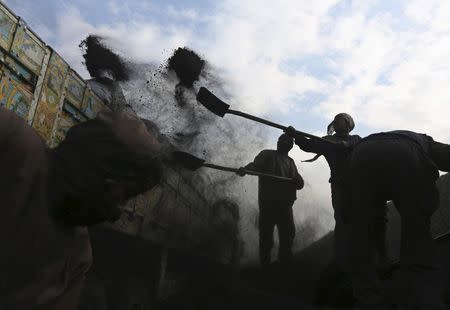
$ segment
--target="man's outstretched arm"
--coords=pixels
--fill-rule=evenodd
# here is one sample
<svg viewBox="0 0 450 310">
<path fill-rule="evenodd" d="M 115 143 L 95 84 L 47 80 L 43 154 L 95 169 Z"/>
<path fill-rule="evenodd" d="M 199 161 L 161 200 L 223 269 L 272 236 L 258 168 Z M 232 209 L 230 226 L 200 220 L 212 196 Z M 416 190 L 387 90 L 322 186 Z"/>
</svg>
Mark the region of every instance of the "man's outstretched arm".
<svg viewBox="0 0 450 310">
<path fill-rule="evenodd" d="M 250 163 L 245 166 L 239 168 L 237 172 L 238 175 L 243 176 L 246 174 L 246 170 L 252 171 L 263 172 L 264 172 L 267 159 L 267 152 L 263 151 L 262 151 L 255 157 L 254 161 Z"/>
</svg>

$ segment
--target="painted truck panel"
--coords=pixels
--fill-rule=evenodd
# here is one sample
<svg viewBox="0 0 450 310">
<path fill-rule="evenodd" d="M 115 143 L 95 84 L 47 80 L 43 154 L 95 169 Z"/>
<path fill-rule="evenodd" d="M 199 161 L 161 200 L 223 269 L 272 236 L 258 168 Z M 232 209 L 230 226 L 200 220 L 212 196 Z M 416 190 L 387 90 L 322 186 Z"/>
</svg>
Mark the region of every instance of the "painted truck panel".
<svg viewBox="0 0 450 310">
<path fill-rule="evenodd" d="M 16 75 L 12 73 L 5 67 L 2 71 L 0 83 L 0 105 L 5 108 L 13 111 L 26 120 L 28 120 L 29 111 L 32 103 L 33 98 L 33 94 L 30 90 L 28 86 L 19 79 Z"/>
<path fill-rule="evenodd" d="M 65 82 L 69 67 L 61 57 L 56 52 L 52 52 L 47 69 L 43 86 L 32 125 L 35 129 L 46 141 L 50 141 L 58 113 L 61 109 L 63 102 L 63 93 Z"/>
<path fill-rule="evenodd" d="M 23 79 L 24 83 L 24 87 L 28 88 L 30 92 L 34 92 L 34 86 L 36 83 L 38 77 L 22 65 L 9 56 L 5 56 L 3 60 L 6 66 L 20 78 Z"/>
<path fill-rule="evenodd" d="M 82 113 L 85 115 L 90 119 L 91 119 L 95 118 L 97 114 L 101 111 L 105 109 L 105 106 L 99 98 L 90 88 L 86 88 L 83 101 L 81 108 Z"/>
<path fill-rule="evenodd" d="M 66 91 L 66 97 L 76 108 L 80 110 L 83 102 L 83 97 L 85 92 L 86 86 L 86 84 L 81 77 L 78 76 L 75 71 L 71 70 L 70 70 L 68 78 L 67 86 Z"/>
<path fill-rule="evenodd" d="M 0 47 L 7 51 L 9 51 L 13 40 L 15 29 L 16 31 L 17 18 L 12 14 L 5 8 L 1 6 L 0 7 Z"/>
<path fill-rule="evenodd" d="M 27 30 L 25 26 L 19 24 L 16 31 L 10 53 L 15 57 L 22 63 L 31 70 L 34 74 L 39 75 L 44 59 L 45 55 L 47 51 L 44 43 L 39 40 L 34 34 Z"/>
<path fill-rule="evenodd" d="M 87 120 L 87 118 L 82 114 L 66 100 L 65 100 L 64 104 L 63 109 L 57 121 L 55 133 L 53 137 L 52 145 L 56 146 L 64 139 L 69 129 L 73 126 L 79 123 Z"/>
</svg>

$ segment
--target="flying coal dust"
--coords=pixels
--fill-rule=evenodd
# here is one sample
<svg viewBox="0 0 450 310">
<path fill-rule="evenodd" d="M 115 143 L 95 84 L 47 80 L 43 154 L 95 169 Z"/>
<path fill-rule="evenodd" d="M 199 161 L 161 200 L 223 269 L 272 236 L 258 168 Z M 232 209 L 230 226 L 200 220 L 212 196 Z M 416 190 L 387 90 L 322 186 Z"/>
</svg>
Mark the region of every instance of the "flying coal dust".
<svg viewBox="0 0 450 310">
<path fill-rule="evenodd" d="M 201 86 L 206 87 L 219 97 L 228 102 L 233 102 L 233 97 L 226 90 L 227 82 L 221 79 L 218 70 L 198 54 L 185 47 L 175 49 L 172 55 L 165 64 L 138 63 L 131 60 L 125 61 L 111 51 L 99 37 L 92 39 L 85 40 L 89 48 L 85 57 L 88 70 L 97 78 L 100 72 L 120 85 L 127 102 L 140 117 L 149 120 L 170 143 L 175 148 L 202 158 L 207 162 L 234 167 L 240 167 L 252 160 L 262 149 L 275 147 L 277 141 L 267 141 L 268 133 L 267 128 L 236 117 L 220 118 L 211 113 L 196 101 L 196 90 Z M 187 171 L 183 172 L 210 203 L 227 200 L 239 206 L 240 222 L 240 235 L 245 245 L 243 263 L 256 260 L 258 243 L 257 232 L 257 178 L 248 176 L 241 178 L 234 174 L 205 168 L 193 172 Z M 304 235 L 296 242 L 298 249 L 305 246 L 325 232 L 326 227 L 312 225 L 317 228 L 303 230 Z M 91 59 L 97 59 L 103 55 L 102 48 L 117 56 L 112 58 L 114 67 L 109 69 L 100 62 L 92 64 Z M 299 226 L 303 222 L 318 223 L 314 219 L 302 218 L 297 221 Z M 97 55 L 89 55 L 91 51 Z"/>
</svg>

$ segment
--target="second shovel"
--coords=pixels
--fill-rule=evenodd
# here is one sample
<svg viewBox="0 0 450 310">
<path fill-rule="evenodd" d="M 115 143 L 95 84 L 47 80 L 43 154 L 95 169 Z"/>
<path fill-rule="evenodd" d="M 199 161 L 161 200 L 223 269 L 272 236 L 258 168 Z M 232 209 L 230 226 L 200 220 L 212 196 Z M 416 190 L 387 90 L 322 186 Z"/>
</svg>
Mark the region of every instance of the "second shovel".
<svg viewBox="0 0 450 310">
<path fill-rule="evenodd" d="M 207 167 L 219 170 L 232 172 L 236 172 L 240 169 L 222 166 L 213 164 L 205 163 L 205 160 L 201 159 L 190 154 L 185 152 L 178 151 L 174 151 L 172 154 L 173 158 L 178 162 L 184 167 L 190 170 L 194 171 L 202 167 Z M 253 171 L 248 170 L 244 170 L 246 174 L 251 175 L 268 177 L 284 181 L 293 182 L 293 179 L 276 175 L 269 174 Z"/>
</svg>

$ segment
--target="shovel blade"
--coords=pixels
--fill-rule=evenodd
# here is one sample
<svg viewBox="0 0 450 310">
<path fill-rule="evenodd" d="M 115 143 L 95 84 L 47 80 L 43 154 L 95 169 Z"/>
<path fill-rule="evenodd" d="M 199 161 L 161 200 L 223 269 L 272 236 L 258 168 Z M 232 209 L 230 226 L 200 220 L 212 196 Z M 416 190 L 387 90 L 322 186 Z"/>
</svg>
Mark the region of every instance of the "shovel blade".
<svg viewBox="0 0 450 310">
<path fill-rule="evenodd" d="M 212 93 L 207 89 L 205 87 L 201 87 L 197 95 L 197 101 L 201 103 L 204 106 L 210 111 L 219 116 L 222 117 L 228 112 L 230 105 L 227 104 L 218 98 Z"/>
<path fill-rule="evenodd" d="M 179 151 L 173 151 L 172 154 L 173 159 L 184 167 L 185 168 L 194 171 L 202 167 L 202 166 L 204 162 L 205 161 L 192 155 L 188 153 Z"/>
</svg>

